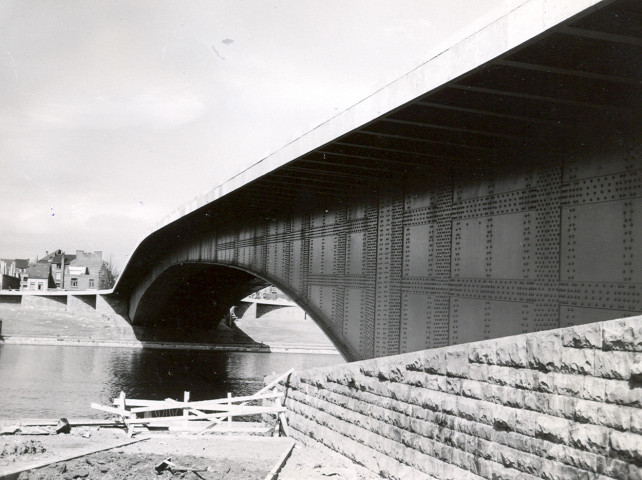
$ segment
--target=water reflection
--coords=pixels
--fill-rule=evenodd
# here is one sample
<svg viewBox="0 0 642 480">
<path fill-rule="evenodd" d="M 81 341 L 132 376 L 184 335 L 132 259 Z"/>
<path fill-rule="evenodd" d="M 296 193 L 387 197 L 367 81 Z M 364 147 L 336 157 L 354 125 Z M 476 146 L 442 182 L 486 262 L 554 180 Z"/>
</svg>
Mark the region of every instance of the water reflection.
<svg viewBox="0 0 642 480">
<path fill-rule="evenodd" d="M 236 395 L 250 394 L 261 388 L 265 376 L 274 372 L 281 373 L 290 368 L 303 369 L 344 362 L 339 355 L 243 353 L 61 346 L 2 345 L 0 351 L 0 418 L 48 418 L 71 417 L 102 418 L 104 414 L 89 408 L 91 402 L 107 404 L 123 390 L 131 398 L 163 399 L 168 398 L 182 399 L 184 391 L 190 391 L 193 401 L 225 396 L 228 391 Z"/>
</svg>

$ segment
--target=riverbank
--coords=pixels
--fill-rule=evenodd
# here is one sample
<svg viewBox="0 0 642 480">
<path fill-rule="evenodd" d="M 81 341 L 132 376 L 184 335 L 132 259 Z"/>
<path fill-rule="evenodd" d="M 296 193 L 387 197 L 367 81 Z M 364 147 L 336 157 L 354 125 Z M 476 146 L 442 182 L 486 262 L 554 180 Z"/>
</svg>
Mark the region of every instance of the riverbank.
<svg viewBox="0 0 642 480">
<path fill-rule="evenodd" d="M 187 331 L 169 327 L 159 328 L 132 327 L 124 318 L 117 315 L 104 315 L 90 310 L 79 312 L 31 309 L 10 305 L 1 305 L 0 310 L 0 344 L 89 346 L 100 347 L 223 351 L 227 352 L 284 353 L 301 353 L 339 355 L 333 345 L 311 320 L 301 321 L 272 315 L 268 318 L 241 318 L 231 327 L 221 324 L 215 328 Z"/>
<path fill-rule="evenodd" d="M 227 352 L 272 353 L 303 353 L 327 355 L 338 355 L 333 347 L 294 345 L 229 344 L 207 344 L 172 342 L 135 341 L 111 341 L 76 338 L 52 337 L 0 336 L 0 345 L 41 345 L 93 347 L 136 348 L 159 349 L 192 350 L 218 351 Z"/>
</svg>

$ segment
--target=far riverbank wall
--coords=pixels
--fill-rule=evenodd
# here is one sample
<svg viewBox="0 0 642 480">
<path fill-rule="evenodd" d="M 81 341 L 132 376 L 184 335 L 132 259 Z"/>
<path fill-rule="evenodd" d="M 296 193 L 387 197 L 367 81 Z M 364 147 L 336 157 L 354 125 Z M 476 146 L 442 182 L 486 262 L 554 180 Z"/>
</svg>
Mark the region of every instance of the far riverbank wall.
<svg viewBox="0 0 642 480">
<path fill-rule="evenodd" d="M 125 304 L 117 299 L 99 294 L 87 295 L 60 294 L 56 295 L 0 295 L 0 344 L 95 346 L 135 348 L 160 348 L 270 353 L 305 353 L 338 355 L 337 351 L 311 319 L 305 318 L 300 309 L 293 307 L 251 304 L 249 308 L 242 309 L 242 314 L 235 324 L 228 326 L 222 322 L 210 328 L 196 329 L 174 325 L 151 327 L 132 326 L 127 319 Z"/>
<path fill-rule="evenodd" d="M 286 398 L 289 425 L 293 436 L 307 444 L 323 444 L 373 471 L 398 479 L 597 479 L 642 479 L 642 316 L 623 319 L 448 347 L 294 373 L 289 380 Z"/>
</svg>

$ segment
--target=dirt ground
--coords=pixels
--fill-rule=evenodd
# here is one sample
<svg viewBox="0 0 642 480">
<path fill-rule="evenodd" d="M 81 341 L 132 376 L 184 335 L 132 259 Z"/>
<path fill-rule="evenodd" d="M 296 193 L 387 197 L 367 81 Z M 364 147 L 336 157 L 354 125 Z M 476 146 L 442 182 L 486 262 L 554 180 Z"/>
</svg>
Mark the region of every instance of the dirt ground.
<svg viewBox="0 0 642 480">
<path fill-rule="evenodd" d="M 36 435 L 13 434 L 0 436 L 0 478 L 69 480 L 76 479 L 188 479 L 263 480 L 290 448 L 294 441 L 288 438 L 245 436 L 202 436 L 171 434 L 142 435 L 129 440 L 123 430 L 111 428 L 77 427 L 70 434 Z M 278 476 L 278 480 L 319 480 L 324 479 L 373 480 L 380 477 L 329 451 L 296 444 Z M 156 467 L 169 458 L 177 467 L 156 471 Z M 52 462 L 74 456 L 79 458 L 61 461 L 39 468 L 34 468 L 39 464 Z M 122 447 L 118 445 L 141 438 L 148 438 Z M 116 448 L 83 455 L 88 452 L 112 446 Z M 179 467 L 187 467 L 201 471 L 184 471 Z"/>
<path fill-rule="evenodd" d="M 278 475 L 278 480 L 373 480 L 380 479 L 380 476 L 325 448 L 305 446 L 297 443 L 288 459 Z"/>
</svg>

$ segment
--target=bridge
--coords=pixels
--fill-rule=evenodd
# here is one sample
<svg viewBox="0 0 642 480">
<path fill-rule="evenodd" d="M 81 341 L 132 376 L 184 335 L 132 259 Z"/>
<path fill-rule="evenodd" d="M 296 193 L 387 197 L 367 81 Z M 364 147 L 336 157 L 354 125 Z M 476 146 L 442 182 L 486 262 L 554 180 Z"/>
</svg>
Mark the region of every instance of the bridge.
<svg viewBox="0 0 642 480">
<path fill-rule="evenodd" d="M 615 318 L 642 313 L 642 203 L 641 90 L 642 4 L 636 0 L 526 0 L 516 8 L 492 18 L 458 42 L 439 52 L 405 75 L 176 212 L 139 244 L 114 288 L 114 295 L 126 300 L 133 325 L 158 325 L 177 322 L 194 328 L 222 317 L 232 304 L 269 283 L 277 286 L 304 308 L 350 361 Z M 249 132 L 239 132 L 239 141 L 248 141 Z"/>
</svg>

